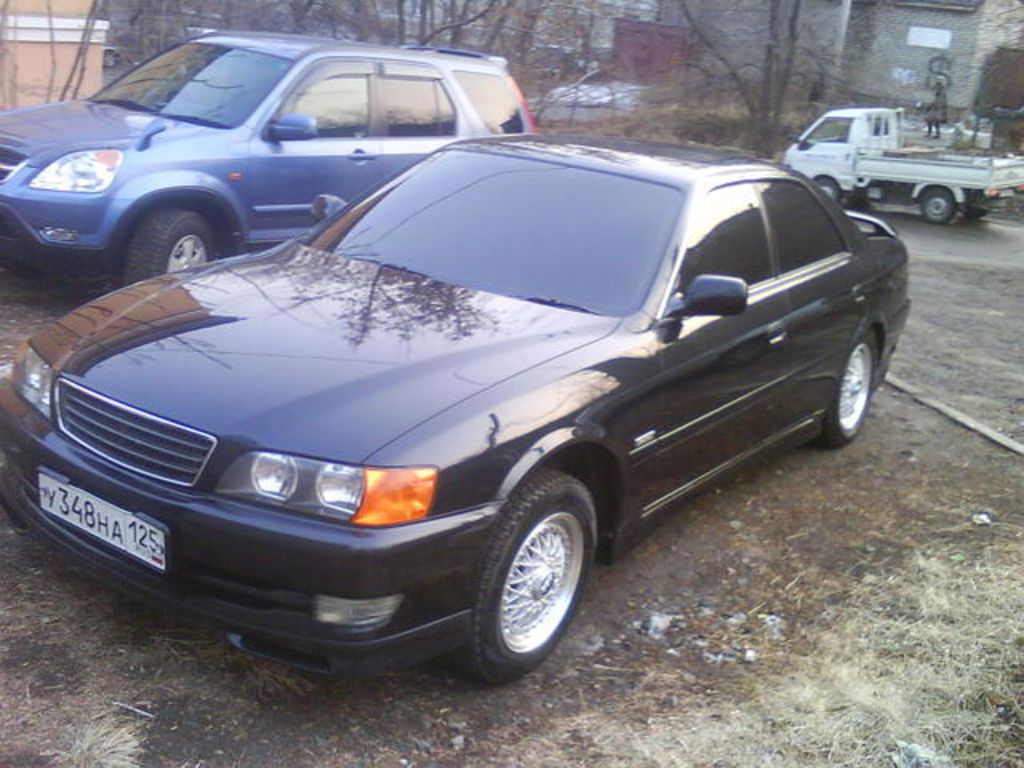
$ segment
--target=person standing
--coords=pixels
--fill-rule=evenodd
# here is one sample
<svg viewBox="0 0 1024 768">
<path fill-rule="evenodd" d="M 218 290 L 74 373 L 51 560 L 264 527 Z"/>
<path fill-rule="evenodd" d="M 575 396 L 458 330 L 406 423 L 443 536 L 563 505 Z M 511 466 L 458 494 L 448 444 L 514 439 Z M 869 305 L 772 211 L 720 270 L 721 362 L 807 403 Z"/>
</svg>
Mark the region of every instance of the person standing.
<svg viewBox="0 0 1024 768">
<path fill-rule="evenodd" d="M 925 115 L 927 129 L 926 138 L 941 138 L 941 126 L 947 119 L 947 109 L 948 105 L 945 85 L 941 81 L 936 84 L 935 88 L 933 101 L 927 108 Z"/>
</svg>

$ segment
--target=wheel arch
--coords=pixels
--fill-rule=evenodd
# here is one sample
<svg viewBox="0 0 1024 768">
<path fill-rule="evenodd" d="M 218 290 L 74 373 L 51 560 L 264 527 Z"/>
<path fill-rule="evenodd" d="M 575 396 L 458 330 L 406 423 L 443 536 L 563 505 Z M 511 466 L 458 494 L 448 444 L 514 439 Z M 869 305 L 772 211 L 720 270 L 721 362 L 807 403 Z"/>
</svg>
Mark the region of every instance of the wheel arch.
<svg viewBox="0 0 1024 768">
<path fill-rule="evenodd" d="M 604 563 L 612 559 L 613 545 L 624 502 L 626 483 L 623 462 L 599 435 L 580 436 L 571 428 L 550 434 L 525 453 L 506 476 L 501 488 L 500 497 L 505 499 L 518 486 L 539 469 L 553 469 L 574 477 L 587 487 L 593 498 L 597 520 L 597 558 Z"/>
<path fill-rule="evenodd" d="M 160 209 L 178 208 L 195 212 L 205 218 L 214 234 L 214 250 L 219 257 L 235 254 L 245 241 L 244 225 L 241 217 L 231 203 L 215 192 L 200 188 L 180 188 L 154 192 L 139 198 L 121 218 L 113 241 L 119 258 L 122 263 L 128 243 L 142 220 L 149 214 Z"/>
<path fill-rule="evenodd" d="M 915 185 L 912 191 L 911 196 L 913 200 L 918 201 L 928 191 L 932 189 L 937 189 L 944 190 L 950 193 L 958 204 L 965 203 L 966 196 L 963 188 L 959 186 L 933 182 L 923 182 Z"/>
</svg>

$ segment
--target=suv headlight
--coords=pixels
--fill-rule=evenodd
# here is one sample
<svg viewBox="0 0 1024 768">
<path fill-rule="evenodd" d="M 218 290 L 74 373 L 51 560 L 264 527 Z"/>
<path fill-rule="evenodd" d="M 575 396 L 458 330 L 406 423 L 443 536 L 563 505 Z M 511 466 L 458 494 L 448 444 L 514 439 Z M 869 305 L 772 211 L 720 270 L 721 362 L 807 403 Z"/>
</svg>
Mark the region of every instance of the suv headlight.
<svg viewBox="0 0 1024 768">
<path fill-rule="evenodd" d="M 104 149 L 75 152 L 65 155 L 49 165 L 32 180 L 30 187 L 34 189 L 65 192 L 95 193 L 104 191 L 110 187 L 123 160 L 124 155 L 120 150 Z"/>
<path fill-rule="evenodd" d="M 344 464 L 325 462 L 273 452 L 252 452 L 239 457 L 224 474 L 218 487 L 219 493 L 257 500 L 297 511 L 335 518 L 366 526 L 384 526 L 408 522 L 425 517 L 431 508 L 438 471 L 434 467 L 388 469 L 357 467 Z"/>
<path fill-rule="evenodd" d="M 53 381 L 53 369 L 32 347 L 26 344 L 21 349 L 15 360 L 12 375 L 12 380 L 16 389 L 22 397 L 30 403 L 45 416 L 49 418 L 51 414 L 52 391 Z"/>
</svg>

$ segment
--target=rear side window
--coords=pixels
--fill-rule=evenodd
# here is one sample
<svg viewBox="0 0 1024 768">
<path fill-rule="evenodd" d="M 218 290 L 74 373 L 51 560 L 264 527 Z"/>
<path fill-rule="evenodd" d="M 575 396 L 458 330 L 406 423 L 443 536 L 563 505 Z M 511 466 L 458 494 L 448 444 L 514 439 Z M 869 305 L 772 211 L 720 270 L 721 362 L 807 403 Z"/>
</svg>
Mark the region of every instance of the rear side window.
<svg viewBox="0 0 1024 768">
<path fill-rule="evenodd" d="M 383 105 L 387 136 L 398 137 L 451 136 L 455 134 L 455 115 L 450 99 L 438 80 L 431 79 L 390 77 L 384 76 L 379 79 L 381 97 Z"/>
<path fill-rule="evenodd" d="M 697 276 L 703 274 L 716 274 L 740 277 L 750 285 L 771 277 L 772 271 L 768 242 L 756 192 L 752 185 L 740 184 L 712 190 L 695 213 L 694 223 L 683 265 L 681 284 L 683 290 Z"/>
<path fill-rule="evenodd" d="M 318 136 L 324 138 L 363 137 L 369 134 L 369 78 L 373 68 L 367 63 L 352 62 L 332 64 L 317 71 L 287 99 L 280 113 L 297 113 L 311 116 L 317 119 Z"/>
<path fill-rule="evenodd" d="M 518 95 L 507 76 L 473 72 L 456 71 L 453 76 L 465 92 L 479 115 L 492 133 L 501 134 L 524 133 L 526 128 Z"/>
<path fill-rule="evenodd" d="M 807 189 L 797 182 L 780 181 L 767 183 L 762 190 L 764 203 L 778 251 L 781 272 L 786 272 L 845 251 L 846 246 L 830 216 L 820 203 Z"/>
</svg>

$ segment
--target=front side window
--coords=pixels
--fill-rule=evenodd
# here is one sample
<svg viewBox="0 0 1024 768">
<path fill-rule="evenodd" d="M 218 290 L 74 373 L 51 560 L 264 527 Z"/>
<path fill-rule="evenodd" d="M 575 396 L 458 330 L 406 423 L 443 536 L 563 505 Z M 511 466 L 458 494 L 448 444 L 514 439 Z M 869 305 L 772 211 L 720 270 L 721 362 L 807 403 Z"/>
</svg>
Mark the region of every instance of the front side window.
<svg viewBox="0 0 1024 768">
<path fill-rule="evenodd" d="M 848 143 L 850 130 L 853 122 L 852 118 L 827 118 L 817 125 L 812 132 L 805 136 L 804 140 L 813 144 L 822 143 Z"/>
<path fill-rule="evenodd" d="M 756 191 L 751 184 L 737 184 L 716 189 L 710 192 L 695 213 L 684 261 L 680 285 L 683 291 L 696 276 L 703 274 L 718 274 L 742 278 L 750 285 L 771 277 L 772 271 L 769 247 Z"/>
<path fill-rule="evenodd" d="M 846 246 L 830 216 L 817 199 L 802 185 L 795 181 L 768 182 L 762 189 L 762 195 L 777 249 L 781 272 L 786 272 L 845 251 Z"/>
<path fill-rule="evenodd" d="M 448 136 L 455 135 L 455 115 L 450 99 L 437 79 L 390 77 L 385 75 L 379 79 L 379 91 L 383 106 L 387 136 L 398 137 Z"/>
<path fill-rule="evenodd" d="M 386 265 L 459 286 L 607 315 L 624 316 L 641 308 L 651 291 L 655 276 L 667 258 L 669 244 L 683 208 L 685 196 L 681 189 L 627 176 L 525 157 L 452 149 L 424 161 L 393 184 L 353 207 L 310 236 L 309 247 L 346 257 Z"/>
<path fill-rule="evenodd" d="M 292 66 L 291 60 L 243 49 L 204 43 L 189 43 L 172 49 L 142 65 L 98 93 L 90 101 L 116 104 L 130 109 L 215 127 L 236 127 L 247 119 Z"/>
<path fill-rule="evenodd" d="M 281 114 L 296 113 L 314 117 L 317 121 L 318 138 L 366 137 L 369 132 L 369 87 L 372 65 L 356 62 L 330 64 L 319 70 L 288 97 L 280 111 Z"/>
</svg>

